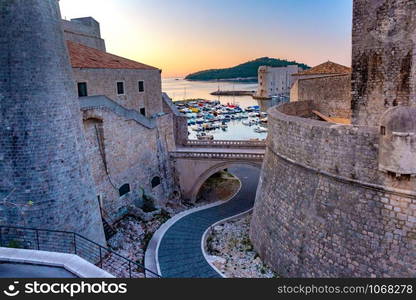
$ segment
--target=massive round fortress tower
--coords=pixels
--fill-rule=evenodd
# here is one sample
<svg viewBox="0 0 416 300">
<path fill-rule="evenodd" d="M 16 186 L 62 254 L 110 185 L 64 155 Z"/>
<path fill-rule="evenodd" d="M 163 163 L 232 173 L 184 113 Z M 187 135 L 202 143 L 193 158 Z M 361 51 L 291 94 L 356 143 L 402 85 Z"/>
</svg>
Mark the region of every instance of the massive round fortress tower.
<svg viewBox="0 0 416 300">
<path fill-rule="evenodd" d="M 96 193 L 84 152 L 85 142 L 81 128 L 80 110 L 63 35 L 58 0 L 0 0 L 0 191 L 0 200 L 4 199 L 1 204 L 0 217 L 3 224 L 72 231 L 77 232 L 99 243 L 105 242 Z"/>
<path fill-rule="evenodd" d="M 293 102 L 271 109 L 269 116 L 269 133 L 266 155 L 257 195 L 251 228 L 251 239 L 260 256 L 282 276 L 291 277 L 416 277 L 416 116 L 414 87 L 415 83 L 416 2 L 412 0 L 355 0 L 353 27 L 352 125 L 339 125 L 314 120 L 312 116 L 326 100 Z"/>
</svg>

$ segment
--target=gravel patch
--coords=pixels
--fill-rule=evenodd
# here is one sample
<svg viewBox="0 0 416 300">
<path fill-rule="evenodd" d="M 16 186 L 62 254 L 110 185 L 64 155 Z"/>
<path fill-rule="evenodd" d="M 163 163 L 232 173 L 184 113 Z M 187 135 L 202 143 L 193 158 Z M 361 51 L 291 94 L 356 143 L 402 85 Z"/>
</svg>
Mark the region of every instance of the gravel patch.
<svg viewBox="0 0 416 300">
<path fill-rule="evenodd" d="M 258 255 L 254 250 L 253 246 L 249 238 L 249 234 L 251 214 L 238 219 L 229 221 L 223 224 L 214 227 L 209 234 L 207 241 L 207 251 L 210 256 L 209 259 L 227 278 L 276 278 L 277 276 L 270 268 L 263 263 Z"/>
</svg>

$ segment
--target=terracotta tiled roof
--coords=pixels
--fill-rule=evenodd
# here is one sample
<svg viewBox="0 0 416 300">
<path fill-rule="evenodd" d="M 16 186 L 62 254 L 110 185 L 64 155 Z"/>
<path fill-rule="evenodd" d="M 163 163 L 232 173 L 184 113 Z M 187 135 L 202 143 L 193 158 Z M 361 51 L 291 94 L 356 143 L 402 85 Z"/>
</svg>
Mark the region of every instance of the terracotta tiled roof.
<svg viewBox="0 0 416 300">
<path fill-rule="evenodd" d="M 310 69 L 294 74 L 293 75 L 293 76 L 312 75 L 320 75 L 339 74 L 348 74 L 352 72 L 352 69 L 348 67 L 329 61 L 324 63 Z"/>
<path fill-rule="evenodd" d="M 68 48 L 72 67 L 75 68 L 81 68 L 104 69 L 138 69 L 153 70 L 157 70 L 157 68 L 150 66 L 131 60 L 111 54 L 70 41 L 67 41 Z"/>
</svg>

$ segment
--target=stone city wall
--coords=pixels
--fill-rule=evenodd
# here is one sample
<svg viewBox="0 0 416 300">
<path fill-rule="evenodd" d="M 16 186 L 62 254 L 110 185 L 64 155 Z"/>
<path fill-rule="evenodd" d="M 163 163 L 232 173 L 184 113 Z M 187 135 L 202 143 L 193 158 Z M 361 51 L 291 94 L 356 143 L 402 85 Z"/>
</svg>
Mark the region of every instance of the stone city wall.
<svg viewBox="0 0 416 300">
<path fill-rule="evenodd" d="M 270 135 L 257 195 L 250 233 L 251 239 L 260 256 L 282 276 L 289 277 L 414 277 L 416 273 L 416 179 L 411 178 L 400 180 L 378 171 L 378 128 L 357 127 L 346 125 L 335 125 L 324 122 L 298 117 L 299 115 L 306 116 L 315 108 L 312 102 L 305 101 L 285 104 L 269 111 Z"/>
<path fill-rule="evenodd" d="M 297 95 L 297 101 L 312 100 L 316 106 L 318 111 L 327 116 L 332 117 L 337 117 L 351 119 L 351 75 L 347 74 L 348 75 L 337 75 L 303 79 L 298 80 L 293 89 L 296 89 Z M 294 90 L 291 94 L 295 97 Z"/>
<path fill-rule="evenodd" d="M 171 130 L 171 116 L 168 115 L 158 118 L 156 128 L 150 129 L 145 127 L 134 120 L 127 120 L 115 114 L 108 108 L 83 110 L 84 130 L 87 140 L 86 150 L 88 159 L 92 168 L 92 172 L 96 185 L 97 192 L 100 196 L 103 208 L 110 216 L 113 222 L 124 215 L 126 206 L 130 205 L 143 206 L 141 187 L 145 189 L 146 194 L 154 196 L 157 201 L 155 204 L 163 206 L 172 198 L 175 186 L 169 161 L 167 139 L 170 135 L 168 130 Z M 125 184 L 129 184 L 131 192 L 124 196 L 120 197 L 119 188 Z M 152 187 L 151 181 L 155 177 L 160 177 L 161 184 L 156 187 Z"/>
<path fill-rule="evenodd" d="M 381 0 L 377 1 L 355 0 L 353 12 L 354 16 L 352 42 L 353 42 L 352 61 L 353 71 L 352 75 L 353 89 L 352 107 L 353 111 L 353 124 L 377 126 L 383 113 L 389 108 L 399 105 L 416 105 L 415 84 L 416 65 L 415 60 L 416 25 L 416 0 Z"/>
<path fill-rule="evenodd" d="M 85 139 L 83 134 L 78 100 L 62 31 L 58 0 L 45 0 L 43 1 L 2 1 L 0 7 L 0 200 L 7 196 L 0 208 L 0 221 L 2 225 L 11 225 L 76 232 L 100 244 L 106 244 L 93 180 L 85 153 Z"/>
</svg>

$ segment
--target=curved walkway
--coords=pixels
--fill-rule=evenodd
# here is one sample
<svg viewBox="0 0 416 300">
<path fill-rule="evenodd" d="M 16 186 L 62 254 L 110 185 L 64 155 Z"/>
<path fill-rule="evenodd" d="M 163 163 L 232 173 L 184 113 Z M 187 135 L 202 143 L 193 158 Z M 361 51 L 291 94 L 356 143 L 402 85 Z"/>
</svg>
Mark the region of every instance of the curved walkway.
<svg viewBox="0 0 416 300">
<path fill-rule="evenodd" d="M 215 271 L 205 259 L 201 246 L 201 242 L 205 231 L 212 225 L 222 220 L 239 214 L 248 211 L 253 207 L 259 178 L 260 170 L 252 166 L 240 165 L 236 165 L 228 169 L 230 172 L 240 179 L 242 185 L 240 191 L 229 201 L 223 204 L 202 210 L 186 215 L 175 222 L 165 233 L 162 237 L 157 252 L 157 259 L 162 277 L 169 278 L 221 278 L 220 274 Z"/>
</svg>

